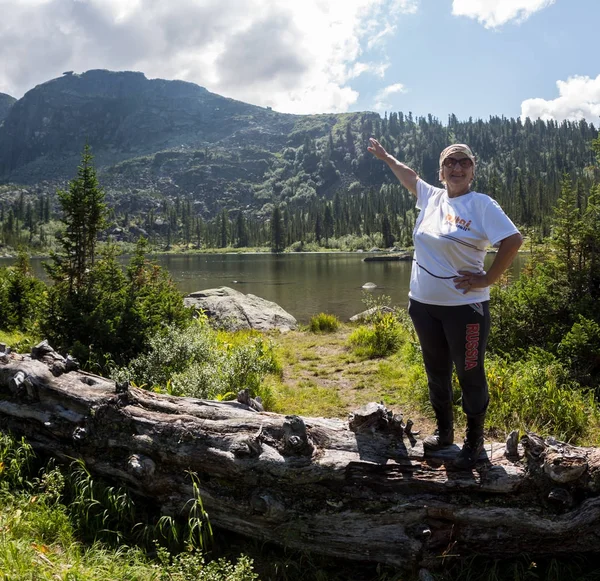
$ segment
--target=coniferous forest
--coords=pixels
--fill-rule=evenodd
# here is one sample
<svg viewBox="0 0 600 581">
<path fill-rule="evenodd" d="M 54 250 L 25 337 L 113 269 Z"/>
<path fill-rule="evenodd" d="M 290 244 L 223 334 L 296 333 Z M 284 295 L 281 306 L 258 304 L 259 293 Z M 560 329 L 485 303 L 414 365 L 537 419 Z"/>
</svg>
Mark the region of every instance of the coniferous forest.
<svg viewBox="0 0 600 581">
<path fill-rule="evenodd" d="M 179 154 L 160 154 L 172 163 L 197 164 L 180 179 L 177 190 L 163 193 L 135 182 L 159 159 L 159 154 L 129 161 L 99 173 L 101 183 L 107 190 L 107 200 L 110 211 L 105 235 L 121 240 L 125 232 L 132 242 L 144 234 L 155 249 L 187 248 L 269 247 L 274 251 L 325 248 L 349 250 L 410 245 L 415 216 L 414 203 L 409 193 L 400 186 L 386 166 L 366 152 L 368 138 L 375 135 L 394 156 L 417 171 L 427 181 L 437 185 L 438 154 L 449 142 L 468 142 L 478 159 L 474 189 L 493 196 L 517 224 L 538 241 L 550 235 L 550 219 L 566 173 L 570 176 L 579 209 L 584 209 L 590 188 L 599 175 L 591 142 L 599 135 L 595 126 L 584 121 L 563 122 L 492 117 L 487 121 L 477 120 L 460 121 L 452 114 L 445 124 L 431 116 L 415 118 L 400 112 L 381 116 L 368 112 L 335 116 L 312 116 L 287 139 L 291 144 L 274 153 L 257 145 L 226 148 L 222 146 Z M 55 188 L 39 183 L 34 186 L 0 185 L 0 242 L 9 247 L 25 246 L 40 252 L 52 247 L 60 210 Z M 264 171 L 260 180 L 241 177 L 220 182 L 221 191 L 209 199 L 202 195 L 202 178 L 221 169 L 223 173 L 248 157 L 254 165 L 261 162 Z"/>
</svg>

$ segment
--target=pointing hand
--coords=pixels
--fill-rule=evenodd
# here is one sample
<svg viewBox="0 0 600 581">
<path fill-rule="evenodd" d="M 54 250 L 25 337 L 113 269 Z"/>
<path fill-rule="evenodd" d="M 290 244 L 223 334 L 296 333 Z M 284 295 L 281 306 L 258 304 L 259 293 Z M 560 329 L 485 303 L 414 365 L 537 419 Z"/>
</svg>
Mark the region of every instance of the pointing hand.
<svg viewBox="0 0 600 581">
<path fill-rule="evenodd" d="M 388 155 L 387 151 L 383 147 L 375 138 L 369 138 L 370 144 L 367 149 L 371 153 L 380 160 L 384 160 Z"/>
</svg>

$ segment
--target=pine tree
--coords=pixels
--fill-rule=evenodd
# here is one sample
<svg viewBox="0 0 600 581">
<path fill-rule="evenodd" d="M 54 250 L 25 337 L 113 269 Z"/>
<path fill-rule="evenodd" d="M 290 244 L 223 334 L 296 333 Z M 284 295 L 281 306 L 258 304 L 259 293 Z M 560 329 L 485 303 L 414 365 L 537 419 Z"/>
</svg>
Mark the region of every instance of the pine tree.
<svg viewBox="0 0 600 581">
<path fill-rule="evenodd" d="M 201 216 L 198 216 L 196 220 L 196 246 L 198 249 L 202 247 L 202 242 L 205 229 L 205 225 L 203 220 Z"/>
<path fill-rule="evenodd" d="M 334 220 L 332 212 L 331 206 L 328 202 L 325 206 L 323 224 L 323 234 L 325 238 L 325 245 L 328 246 L 329 238 L 333 236 L 334 230 Z"/>
<path fill-rule="evenodd" d="M 319 210 L 317 208 L 314 224 L 314 230 L 315 240 L 319 245 L 321 239 L 323 235 L 323 229 L 321 215 Z"/>
<path fill-rule="evenodd" d="M 85 283 L 87 274 L 95 261 L 97 238 L 99 233 L 105 225 L 106 206 L 104 202 L 105 195 L 98 182 L 93 164 L 89 146 L 86 145 L 82 155 L 81 164 L 78 169 L 77 178 L 71 181 L 67 191 L 59 190 L 57 193 L 62 210 L 62 216 L 61 220 L 66 227 L 60 239 L 62 253 L 52 255 L 54 264 L 48 267 L 49 275 L 56 281 L 68 281 L 69 291 L 80 290 Z"/>
<path fill-rule="evenodd" d="M 219 231 L 219 246 L 222 248 L 226 248 L 228 245 L 229 235 L 228 237 L 229 223 L 228 213 L 226 209 L 223 209 L 220 216 Z"/>
<path fill-rule="evenodd" d="M 237 215 L 236 222 L 236 246 L 241 248 L 249 246 L 249 237 L 248 230 L 245 217 L 242 211 L 239 211 Z"/>
<path fill-rule="evenodd" d="M 353 156 L 355 155 L 356 151 L 355 149 L 354 136 L 352 132 L 352 127 L 349 121 L 346 126 L 346 148 L 349 153 Z"/>
<path fill-rule="evenodd" d="M 274 253 L 279 253 L 283 251 L 285 247 L 284 244 L 284 232 L 281 211 L 279 207 L 275 206 L 271 217 L 270 228 L 271 250 Z"/>
<path fill-rule="evenodd" d="M 575 261 L 580 224 L 576 195 L 569 176 L 565 174 L 562 181 L 561 196 L 558 201 L 555 210 L 553 239 L 557 252 L 558 257 L 565 269 L 569 280 L 574 271 Z"/>
<path fill-rule="evenodd" d="M 387 213 L 383 213 L 382 218 L 381 229 L 384 243 L 384 247 L 391 248 L 394 244 L 394 237 L 392 233 L 390 222 Z"/>
</svg>

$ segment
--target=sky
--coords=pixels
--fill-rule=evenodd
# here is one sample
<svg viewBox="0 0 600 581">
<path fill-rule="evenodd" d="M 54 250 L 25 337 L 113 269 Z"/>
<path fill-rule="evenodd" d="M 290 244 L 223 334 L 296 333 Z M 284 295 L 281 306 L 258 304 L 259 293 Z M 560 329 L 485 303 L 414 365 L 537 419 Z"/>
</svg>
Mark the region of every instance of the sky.
<svg viewBox="0 0 600 581">
<path fill-rule="evenodd" d="M 169 0 L 0 0 L 0 91 L 19 98 L 30 89 L 71 69 L 77 73 L 92 69 L 143 71 L 148 78 L 178 79 L 193 82 L 223 96 L 289 113 L 324 113 L 356 111 L 400 112 L 435 116 L 444 123 L 452 113 L 462 120 L 496 116 L 589 121 L 600 127 L 600 43 L 598 39 L 600 0 Z"/>
</svg>

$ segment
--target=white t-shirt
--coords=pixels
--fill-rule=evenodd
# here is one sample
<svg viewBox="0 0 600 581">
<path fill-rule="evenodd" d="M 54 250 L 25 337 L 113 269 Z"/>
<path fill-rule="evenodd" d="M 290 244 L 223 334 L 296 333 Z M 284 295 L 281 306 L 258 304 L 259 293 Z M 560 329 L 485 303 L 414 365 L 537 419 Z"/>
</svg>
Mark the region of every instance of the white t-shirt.
<svg viewBox="0 0 600 581">
<path fill-rule="evenodd" d="M 519 232 L 494 199 L 482 193 L 472 192 L 453 198 L 448 197 L 446 189 L 434 187 L 419 179 L 417 183 L 417 208 L 421 210 L 416 222 L 413 234 L 415 252 L 411 275 L 409 297 L 422 303 L 438 305 L 457 305 L 470 304 L 489 300 L 489 288 L 475 289 L 465 294 L 455 287 L 454 279 L 460 270 L 471 272 L 484 273 L 484 261 L 489 244 L 496 246 L 504 239 Z"/>
</svg>

